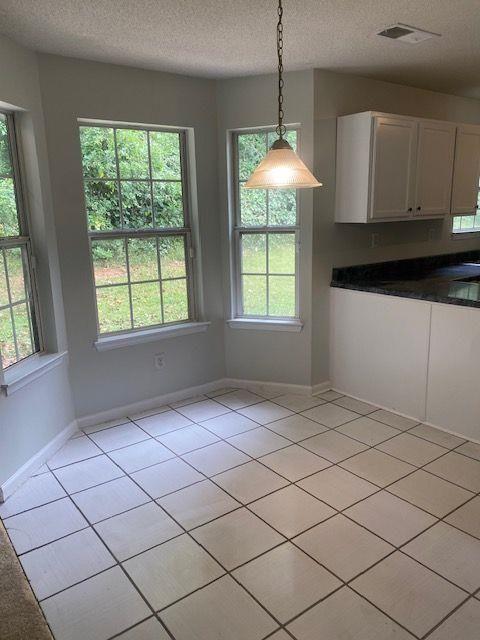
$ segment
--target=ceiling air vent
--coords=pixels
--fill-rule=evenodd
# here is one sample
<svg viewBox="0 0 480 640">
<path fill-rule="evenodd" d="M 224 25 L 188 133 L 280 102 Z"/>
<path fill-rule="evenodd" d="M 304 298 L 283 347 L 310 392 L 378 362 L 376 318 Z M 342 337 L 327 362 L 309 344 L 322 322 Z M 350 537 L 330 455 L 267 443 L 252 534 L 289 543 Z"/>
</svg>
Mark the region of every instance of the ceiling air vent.
<svg viewBox="0 0 480 640">
<path fill-rule="evenodd" d="M 435 37 L 439 37 L 440 34 L 435 33 L 409 26 L 401 23 L 397 23 L 388 27 L 377 33 L 377 35 L 404 42 L 411 44 L 416 44 Z"/>
</svg>

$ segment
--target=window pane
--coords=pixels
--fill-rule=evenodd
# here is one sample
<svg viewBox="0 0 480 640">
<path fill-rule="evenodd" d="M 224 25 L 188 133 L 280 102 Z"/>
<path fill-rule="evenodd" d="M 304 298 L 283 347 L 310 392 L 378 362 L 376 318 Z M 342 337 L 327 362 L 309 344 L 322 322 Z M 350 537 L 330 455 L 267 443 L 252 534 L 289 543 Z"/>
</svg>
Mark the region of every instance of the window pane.
<svg viewBox="0 0 480 640">
<path fill-rule="evenodd" d="M 80 139 L 81 145 L 84 176 L 92 178 L 117 178 L 115 156 L 115 150 L 113 128 L 84 126 L 80 128 Z"/>
<path fill-rule="evenodd" d="M 159 238 L 159 246 L 161 261 L 161 265 L 162 279 L 186 277 L 186 270 L 185 241 L 184 236 L 172 236 Z"/>
<path fill-rule="evenodd" d="M 461 228 L 464 229 L 471 229 L 473 226 L 474 221 L 474 217 L 475 216 L 472 215 L 468 216 L 462 216 L 461 221 Z"/>
<path fill-rule="evenodd" d="M 4 369 L 17 361 L 16 355 L 13 330 L 10 309 L 5 309 L 0 312 L 0 340 L 2 363 Z"/>
<path fill-rule="evenodd" d="M 158 282 L 152 283 L 133 284 L 131 288 L 134 326 L 136 328 L 160 324 L 162 323 L 160 293 L 160 286 Z"/>
<path fill-rule="evenodd" d="M 150 148 L 152 171 L 152 175 L 153 179 L 173 180 L 181 180 L 180 148 L 180 137 L 178 133 L 162 132 L 156 132 L 150 131 Z"/>
<path fill-rule="evenodd" d="M 127 282 L 127 269 L 124 239 L 116 239 L 114 240 L 96 240 L 92 241 L 92 253 L 96 285 L 114 284 Z"/>
<path fill-rule="evenodd" d="M 266 234 L 241 234 L 241 245 L 242 273 L 266 273 Z"/>
<path fill-rule="evenodd" d="M 20 235 L 18 217 L 13 178 L 0 178 L 0 236 L 16 236 Z"/>
<path fill-rule="evenodd" d="M 97 302 L 100 331 L 102 333 L 112 332 L 131 329 L 130 309 L 128 285 L 122 285 L 97 289 Z"/>
<path fill-rule="evenodd" d="M 189 319 L 188 305 L 187 284 L 186 279 L 163 281 L 162 284 L 163 299 L 164 321 L 166 323 L 185 320 Z"/>
<path fill-rule="evenodd" d="M 0 251 L 0 307 L 8 304 L 9 302 L 6 276 L 3 253 L 4 252 Z"/>
<path fill-rule="evenodd" d="M 291 233 L 278 234 L 269 234 L 269 273 L 282 273 L 295 274 L 295 234 Z"/>
<path fill-rule="evenodd" d="M 100 231 L 120 229 L 121 225 L 119 201 L 118 195 L 117 183 L 113 181 L 91 181 L 89 180 L 84 183 L 85 190 L 86 206 L 88 218 L 88 225 L 90 230 Z"/>
<path fill-rule="evenodd" d="M 267 194 L 266 190 L 254 189 L 246 189 L 240 186 L 240 204 L 241 224 L 244 226 L 265 226 L 267 223 Z"/>
<path fill-rule="evenodd" d="M 155 221 L 155 226 L 159 228 L 180 227 L 184 226 L 183 202 L 182 193 L 182 184 L 179 182 L 155 182 L 153 185 L 153 202 Z"/>
<path fill-rule="evenodd" d="M 13 307 L 14 325 L 17 339 L 18 355 L 19 360 L 33 354 L 33 347 L 31 339 L 29 320 L 29 314 L 27 304 L 21 304 Z"/>
<path fill-rule="evenodd" d="M 461 228 L 461 217 L 458 216 L 453 218 L 453 229 L 454 231 L 462 229 Z"/>
<path fill-rule="evenodd" d="M 267 314 L 266 293 L 266 276 L 254 275 L 249 275 L 247 276 L 242 276 L 243 304 L 243 313 L 246 315 L 254 315 L 263 316 Z"/>
<path fill-rule="evenodd" d="M 295 317 L 295 276 L 269 276 L 269 316 Z"/>
<path fill-rule="evenodd" d="M 297 219 L 296 192 L 294 189 L 277 189 L 268 191 L 268 224 L 274 226 L 283 225 L 281 226 L 296 225 Z"/>
<path fill-rule="evenodd" d="M 238 167 L 240 180 L 248 180 L 255 168 L 265 155 L 267 151 L 267 137 L 265 132 L 257 132 L 259 133 L 243 134 L 238 135 Z"/>
<path fill-rule="evenodd" d="M 120 175 L 120 179 L 139 178 L 145 179 L 149 178 L 148 150 L 147 135 L 146 131 L 126 129 L 116 129 L 117 149 Z"/>
<path fill-rule="evenodd" d="M 22 256 L 22 249 L 18 247 L 5 249 L 8 276 L 10 289 L 11 301 L 13 303 L 21 300 L 25 300 L 26 296 L 23 259 Z"/>
<path fill-rule="evenodd" d="M 156 241 L 154 238 L 142 238 L 140 239 L 128 239 L 128 250 L 129 260 L 130 280 L 136 282 L 148 280 L 158 280 L 158 265 Z"/>
<path fill-rule="evenodd" d="M 147 228 L 152 227 L 152 213 L 151 202 L 150 183 L 146 182 L 130 182 L 122 181 L 121 185 L 122 201 L 123 227 L 132 229 Z"/>
</svg>

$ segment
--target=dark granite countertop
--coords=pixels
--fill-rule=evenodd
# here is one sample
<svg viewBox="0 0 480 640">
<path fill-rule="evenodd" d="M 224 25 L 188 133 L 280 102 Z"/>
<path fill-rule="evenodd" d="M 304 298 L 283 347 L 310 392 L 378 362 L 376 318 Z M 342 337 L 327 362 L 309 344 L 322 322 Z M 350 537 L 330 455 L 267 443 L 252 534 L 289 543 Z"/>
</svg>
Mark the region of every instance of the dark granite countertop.
<svg viewBox="0 0 480 640">
<path fill-rule="evenodd" d="M 431 301 L 480 308 L 480 250 L 468 252 L 362 265 L 333 269 L 331 286 L 335 287 Z"/>
</svg>

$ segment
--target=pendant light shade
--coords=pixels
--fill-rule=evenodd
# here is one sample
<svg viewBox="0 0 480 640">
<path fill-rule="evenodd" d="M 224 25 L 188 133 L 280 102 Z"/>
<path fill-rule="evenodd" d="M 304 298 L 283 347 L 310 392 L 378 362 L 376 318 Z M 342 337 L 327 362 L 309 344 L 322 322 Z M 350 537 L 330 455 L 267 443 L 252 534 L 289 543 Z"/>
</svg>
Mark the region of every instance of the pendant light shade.
<svg viewBox="0 0 480 640">
<path fill-rule="evenodd" d="M 248 180 L 243 186 L 243 188 L 253 189 L 258 188 L 270 189 L 274 188 L 292 188 L 296 189 L 318 187 L 323 185 L 316 179 L 285 139 L 280 139 L 275 141 L 269 151 L 256 168 Z"/>
<path fill-rule="evenodd" d="M 282 0 L 278 0 L 277 46 L 278 68 L 278 125 L 275 129 L 279 137 L 273 144 L 267 154 L 258 165 L 248 180 L 243 186 L 249 189 L 283 189 L 294 189 L 319 187 L 323 185 L 315 178 L 284 137 L 286 133 L 286 128 L 284 124 L 283 93 L 284 84 L 283 75 L 283 11 Z"/>
</svg>

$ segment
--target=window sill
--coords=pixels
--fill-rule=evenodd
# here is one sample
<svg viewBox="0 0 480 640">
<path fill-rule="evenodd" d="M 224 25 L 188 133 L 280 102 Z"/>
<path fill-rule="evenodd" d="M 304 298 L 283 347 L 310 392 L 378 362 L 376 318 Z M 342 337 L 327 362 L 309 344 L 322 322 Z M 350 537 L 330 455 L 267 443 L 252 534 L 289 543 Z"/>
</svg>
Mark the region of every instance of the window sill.
<svg viewBox="0 0 480 640">
<path fill-rule="evenodd" d="M 475 238 L 480 237 L 480 230 L 465 230 L 467 231 L 462 231 L 452 232 L 451 236 L 453 240 L 462 240 Z"/>
<path fill-rule="evenodd" d="M 266 331 L 300 332 L 303 328 L 303 322 L 297 319 L 287 320 L 258 319 L 242 318 L 235 318 L 226 321 L 230 328 L 239 329 Z"/>
<path fill-rule="evenodd" d="M 188 322 L 190 323 L 179 324 L 166 327 L 162 327 L 140 331 L 100 337 L 94 344 L 97 351 L 102 352 L 118 348 L 122 348 L 138 344 L 156 341 L 196 333 L 205 332 L 211 324 L 210 322 Z"/>
<path fill-rule="evenodd" d="M 12 366 L 4 372 L 4 381 L 1 386 L 2 390 L 7 397 L 44 375 L 49 371 L 63 363 L 67 356 L 67 351 L 57 353 L 48 353 L 33 355 L 24 361 Z"/>
</svg>

